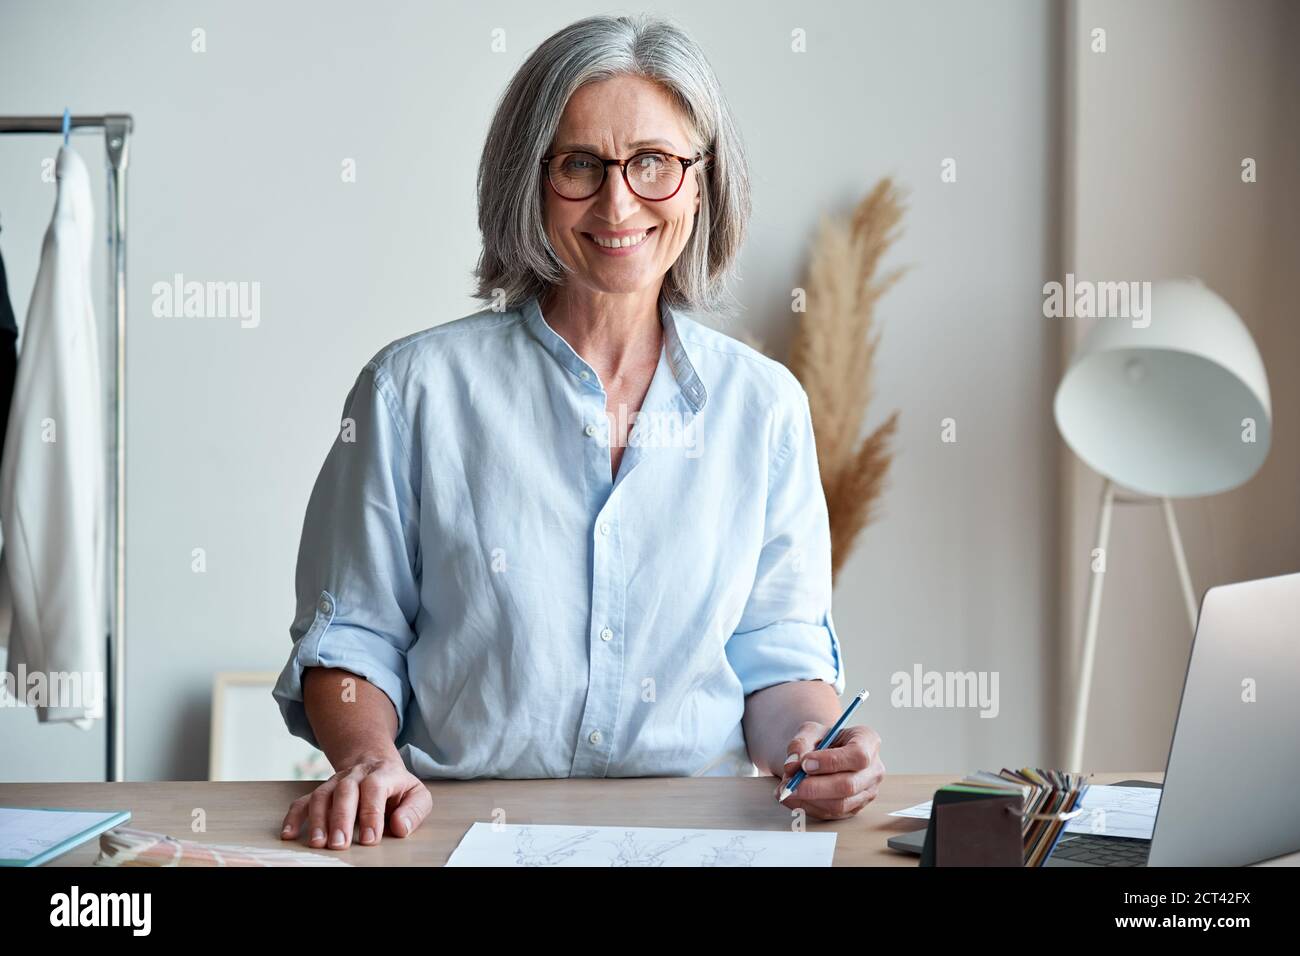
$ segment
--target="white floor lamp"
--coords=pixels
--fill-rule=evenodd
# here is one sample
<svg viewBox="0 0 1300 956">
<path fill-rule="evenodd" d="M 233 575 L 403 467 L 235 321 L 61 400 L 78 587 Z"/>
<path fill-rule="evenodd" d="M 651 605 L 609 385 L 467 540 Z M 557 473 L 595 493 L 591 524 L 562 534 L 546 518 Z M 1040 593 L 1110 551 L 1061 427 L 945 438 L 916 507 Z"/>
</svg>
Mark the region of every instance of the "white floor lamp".
<svg viewBox="0 0 1300 956">
<path fill-rule="evenodd" d="M 1054 411 L 1058 429 L 1073 453 L 1105 479 L 1098 522 L 1096 546 L 1104 563 L 1114 503 L 1161 503 L 1191 625 L 1195 628 L 1198 604 L 1170 499 L 1218 494 L 1244 483 L 1257 472 L 1269 452 L 1272 402 L 1260 353 L 1241 319 L 1225 301 L 1194 278 L 1152 282 L 1145 316 L 1139 321 L 1132 318 L 1100 318 L 1080 344 L 1055 394 Z M 1067 770 L 1081 770 L 1105 565 L 1097 571 L 1098 551 L 1094 553 Z M 1137 496 L 1117 494 L 1117 485 L 1135 492 Z"/>
</svg>

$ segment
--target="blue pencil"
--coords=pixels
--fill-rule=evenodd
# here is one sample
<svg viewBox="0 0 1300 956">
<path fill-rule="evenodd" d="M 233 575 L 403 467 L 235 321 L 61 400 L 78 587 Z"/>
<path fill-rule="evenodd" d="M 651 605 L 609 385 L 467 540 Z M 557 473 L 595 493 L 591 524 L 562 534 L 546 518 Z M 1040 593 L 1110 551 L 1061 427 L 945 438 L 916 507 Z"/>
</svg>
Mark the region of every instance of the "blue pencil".
<svg viewBox="0 0 1300 956">
<path fill-rule="evenodd" d="M 839 719 L 814 750 L 821 750 L 831 746 L 847 721 L 854 711 L 869 695 L 867 690 L 863 689 L 855 696 Z M 781 792 L 778 802 L 782 802 L 793 793 L 801 781 L 808 775 L 800 769 Z"/>
</svg>

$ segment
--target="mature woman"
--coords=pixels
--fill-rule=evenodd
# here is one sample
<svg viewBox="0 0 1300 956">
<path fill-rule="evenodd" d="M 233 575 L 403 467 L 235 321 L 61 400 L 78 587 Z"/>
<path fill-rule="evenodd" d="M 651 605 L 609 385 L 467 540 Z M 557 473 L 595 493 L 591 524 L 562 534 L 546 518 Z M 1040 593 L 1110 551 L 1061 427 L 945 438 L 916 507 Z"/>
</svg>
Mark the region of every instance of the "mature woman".
<svg viewBox="0 0 1300 956">
<path fill-rule="evenodd" d="M 810 775 L 785 805 L 819 818 L 849 817 L 873 799 L 884 772 L 874 731 L 853 726 L 829 749 L 809 754 L 842 710 L 843 662 L 831 612 L 828 524 L 806 394 L 784 366 L 683 314 L 719 310 L 750 212 L 745 156 L 715 76 L 697 45 L 672 25 L 652 19 L 592 17 L 561 30 L 536 49 L 509 85 L 488 134 L 479 169 L 479 218 L 483 239 L 476 294 L 491 307 L 389 344 L 364 367 L 346 399 L 341 428 L 309 500 L 297 569 L 293 652 L 274 692 L 290 731 L 321 748 L 338 772 L 288 811 L 282 836 L 336 849 L 411 833 L 432 810 L 424 778 L 772 774 L 785 782 L 800 766 Z"/>
</svg>

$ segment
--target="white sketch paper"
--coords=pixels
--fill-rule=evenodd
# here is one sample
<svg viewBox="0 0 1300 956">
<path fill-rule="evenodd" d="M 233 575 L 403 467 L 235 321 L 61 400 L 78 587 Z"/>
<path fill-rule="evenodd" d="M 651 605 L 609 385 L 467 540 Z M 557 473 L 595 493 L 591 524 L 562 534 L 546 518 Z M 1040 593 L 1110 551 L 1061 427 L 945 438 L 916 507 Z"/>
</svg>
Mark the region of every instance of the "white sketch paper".
<svg viewBox="0 0 1300 956">
<path fill-rule="evenodd" d="M 808 832 L 629 827 L 587 827 L 541 824 L 496 824 L 475 821 L 449 859 L 447 866 L 543 867 L 548 866 L 679 867 L 831 866 L 836 840 L 835 832 Z"/>
<path fill-rule="evenodd" d="M 1066 828 L 1068 833 L 1081 833 L 1151 840 L 1162 791 L 1158 788 L 1146 788 L 1105 785 L 1092 785 L 1086 790 L 1082 803 L 1084 813 L 1070 821 Z"/>
</svg>

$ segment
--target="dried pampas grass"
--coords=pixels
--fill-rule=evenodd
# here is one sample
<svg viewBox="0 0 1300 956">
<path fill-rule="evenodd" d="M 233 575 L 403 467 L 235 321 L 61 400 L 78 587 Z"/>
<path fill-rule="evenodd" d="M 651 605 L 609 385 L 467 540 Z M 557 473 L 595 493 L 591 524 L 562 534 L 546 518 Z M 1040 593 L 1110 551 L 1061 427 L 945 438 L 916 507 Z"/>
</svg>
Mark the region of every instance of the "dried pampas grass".
<svg viewBox="0 0 1300 956">
<path fill-rule="evenodd" d="M 873 392 L 874 360 L 880 337 L 874 322 L 874 305 L 903 276 L 904 268 L 877 276 L 880 259 L 898 237 L 903 208 L 900 193 L 886 177 L 862 200 L 848 220 L 824 218 L 812 248 L 805 288 L 806 304 L 793 340 L 787 365 L 802 383 L 808 396 L 832 538 L 832 574 L 837 575 L 861 530 L 877 517 L 880 498 L 893 457 L 892 442 L 897 430 L 897 410 L 863 440 L 859 438 Z"/>
</svg>

